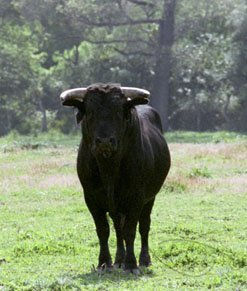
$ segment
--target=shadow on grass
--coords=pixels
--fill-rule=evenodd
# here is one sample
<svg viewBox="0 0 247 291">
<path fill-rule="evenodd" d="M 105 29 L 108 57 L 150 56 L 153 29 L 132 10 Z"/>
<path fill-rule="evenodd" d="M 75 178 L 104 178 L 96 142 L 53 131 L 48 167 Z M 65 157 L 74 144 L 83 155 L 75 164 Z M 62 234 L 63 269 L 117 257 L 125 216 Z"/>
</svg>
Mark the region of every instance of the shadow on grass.
<svg viewBox="0 0 247 291">
<path fill-rule="evenodd" d="M 126 273 L 124 270 L 120 269 L 114 269 L 111 271 L 104 271 L 100 273 L 99 273 L 95 270 L 92 268 L 91 272 L 87 272 L 89 273 L 75 275 L 71 277 L 74 280 L 80 280 L 82 284 L 83 283 L 90 283 L 90 282 L 94 284 L 97 282 L 108 281 L 114 282 L 127 281 L 134 281 L 138 280 L 142 277 L 144 276 L 153 277 L 154 275 L 152 269 L 146 268 L 140 268 L 141 272 L 140 276 L 139 274 L 138 276 L 130 273 Z"/>
<path fill-rule="evenodd" d="M 141 275 L 137 276 L 133 274 L 127 274 L 121 269 L 115 269 L 110 272 L 102 272 L 100 275 L 93 267 L 91 272 L 80 274 L 70 273 L 66 273 L 62 275 L 56 279 L 52 282 L 42 281 L 37 281 L 29 287 L 31 288 L 26 290 L 65 290 L 69 289 L 78 290 L 82 290 L 82 288 L 90 289 L 99 288 L 103 287 L 104 291 L 107 286 L 117 285 L 118 286 L 126 282 L 126 283 L 140 280 L 144 276 L 153 277 L 153 271 L 150 269 L 144 268 L 146 269 L 141 269 Z"/>
</svg>

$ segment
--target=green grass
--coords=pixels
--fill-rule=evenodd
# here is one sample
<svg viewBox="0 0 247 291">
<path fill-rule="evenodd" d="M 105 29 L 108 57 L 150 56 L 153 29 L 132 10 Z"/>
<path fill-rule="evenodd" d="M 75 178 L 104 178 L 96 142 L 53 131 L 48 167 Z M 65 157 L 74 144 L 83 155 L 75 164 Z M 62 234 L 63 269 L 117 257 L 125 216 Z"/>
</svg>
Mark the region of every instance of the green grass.
<svg viewBox="0 0 247 291">
<path fill-rule="evenodd" d="M 166 134 L 172 157 L 172 168 L 166 183 L 158 194 L 152 214 L 152 225 L 150 233 L 150 246 L 153 266 L 142 270 L 142 276 L 126 275 L 122 270 L 98 275 L 93 269 L 97 263 L 98 249 L 98 242 L 95 231 L 95 226 L 84 202 L 81 189 L 76 175 L 75 166 L 77 147 L 80 139 L 79 135 L 65 136 L 57 133 L 45 134 L 35 137 L 22 137 L 14 134 L 0 139 L 0 290 L 173 290 L 204 290 L 208 289 L 231 290 L 247 290 L 247 282 L 247 136 L 235 133 L 200 133 L 177 132 Z M 115 252 L 115 239 L 113 226 L 111 222 L 110 250 L 113 256 Z M 140 239 L 137 233 L 135 247 L 137 256 L 139 255 Z"/>
</svg>

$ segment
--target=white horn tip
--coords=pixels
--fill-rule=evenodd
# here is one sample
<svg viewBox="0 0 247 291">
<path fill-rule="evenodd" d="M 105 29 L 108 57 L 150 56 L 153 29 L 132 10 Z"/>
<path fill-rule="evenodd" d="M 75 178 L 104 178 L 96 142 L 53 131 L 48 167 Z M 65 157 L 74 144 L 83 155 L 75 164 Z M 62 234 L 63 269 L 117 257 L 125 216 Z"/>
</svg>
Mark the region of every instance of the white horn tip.
<svg viewBox="0 0 247 291">
<path fill-rule="evenodd" d="M 133 96 L 137 96 L 145 98 L 149 98 L 150 94 L 151 93 L 147 90 L 139 88 L 131 87 L 121 87 L 122 91 L 129 97 Z"/>
<path fill-rule="evenodd" d="M 63 102 L 69 98 L 69 99 L 73 98 L 71 99 L 76 99 L 81 100 L 85 96 L 86 92 L 87 89 L 85 88 L 73 88 L 75 89 L 70 89 L 65 91 L 60 94 L 60 100 Z"/>
<path fill-rule="evenodd" d="M 61 101 L 65 101 L 66 94 L 64 93 L 66 92 L 64 92 L 60 94 L 60 99 Z"/>
</svg>

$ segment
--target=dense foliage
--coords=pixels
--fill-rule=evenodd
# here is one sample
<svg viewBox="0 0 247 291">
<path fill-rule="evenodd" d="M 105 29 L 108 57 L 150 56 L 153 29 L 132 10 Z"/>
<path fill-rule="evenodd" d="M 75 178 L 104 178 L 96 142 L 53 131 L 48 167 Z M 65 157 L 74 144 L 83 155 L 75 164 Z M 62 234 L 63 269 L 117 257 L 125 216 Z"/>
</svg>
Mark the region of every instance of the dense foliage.
<svg viewBox="0 0 247 291">
<path fill-rule="evenodd" d="M 247 130 L 247 50 L 247 6 L 245 0 L 180 1 L 174 0 L 100 0 L 36 0 L 0 0 L 0 135 L 4 135 L 14 130 L 24 134 L 34 132 L 45 131 L 51 127 L 60 129 L 64 132 L 75 130 L 71 111 L 61 108 L 58 98 L 60 91 L 71 87 L 86 86 L 94 82 L 118 82 L 124 85 L 144 87 L 152 92 L 151 104 L 159 110 L 165 129 L 183 129 L 200 131 L 222 129 Z"/>
</svg>

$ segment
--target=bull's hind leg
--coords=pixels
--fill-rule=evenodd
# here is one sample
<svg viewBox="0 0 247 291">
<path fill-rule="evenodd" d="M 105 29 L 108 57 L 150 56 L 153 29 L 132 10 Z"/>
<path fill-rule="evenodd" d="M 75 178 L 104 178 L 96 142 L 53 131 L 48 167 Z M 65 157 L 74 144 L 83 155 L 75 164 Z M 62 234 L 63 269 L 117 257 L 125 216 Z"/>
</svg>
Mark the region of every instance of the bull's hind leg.
<svg viewBox="0 0 247 291">
<path fill-rule="evenodd" d="M 151 263 L 150 254 L 149 256 L 148 237 L 150 228 L 151 218 L 150 219 L 152 208 L 154 203 L 154 199 L 145 204 L 144 206 L 141 213 L 139 221 L 139 230 L 141 237 L 141 250 L 139 260 L 139 265 L 148 267 Z"/>
<path fill-rule="evenodd" d="M 100 247 L 100 252 L 98 262 L 98 269 L 102 269 L 111 268 L 112 266 L 112 262 L 109 250 L 108 243 L 109 233 L 110 235 L 109 225 L 106 217 L 106 213 L 98 210 L 93 212 L 92 213 L 92 217 L 93 216 L 96 227 L 97 234 L 99 239 Z"/>
<path fill-rule="evenodd" d="M 125 255 L 125 251 L 123 237 L 122 230 L 125 218 L 123 215 L 121 215 L 117 214 L 117 215 L 113 217 L 114 227 L 116 232 L 117 244 L 117 249 L 115 259 L 114 266 L 118 268 L 123 267 L 124 263 Z"/>
</svg>

